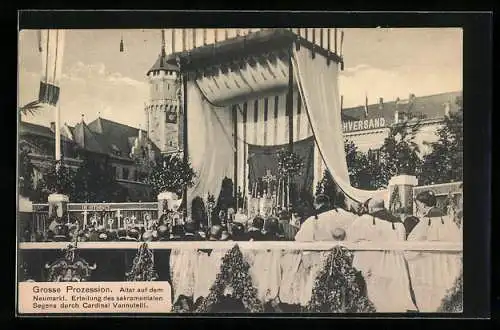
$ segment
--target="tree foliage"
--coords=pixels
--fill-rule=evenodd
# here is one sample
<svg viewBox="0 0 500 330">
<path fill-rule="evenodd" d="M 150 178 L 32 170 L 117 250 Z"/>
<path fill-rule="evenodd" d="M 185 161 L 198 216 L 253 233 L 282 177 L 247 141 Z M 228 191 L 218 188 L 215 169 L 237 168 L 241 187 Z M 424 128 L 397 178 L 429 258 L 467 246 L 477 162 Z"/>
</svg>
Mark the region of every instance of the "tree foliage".
<svg viewBox="0 0 500 330">
<path fill-rule="evenodd" d="M 179 155 L 174 154 L 170 155 L 162 155 L 152 169 L 147 178 L 146 183 L 151 185 L 155 194 L 159 194 L 160 192 L 167 191 L 174 192 L 181 195 L 185 187 L 191 187 L 194 183 L 194 179 L 196 175 L 189 162 L 186 163 Z"/>
<path fill-rule="evenodd" d="M 66 194 L 72 202 L 106 202 L 123 201 L 126 197 L 123 191 L 117 184 L 110 165 L 107 159 L 94 158 L 88 155 L 84 155 L 83 162 L 78 169 L 74 169 L 68 166 L 61 160 L 60 165 L 57 169 L 56 166 L 57 162 L 51 162 L 50 165 L 42 170 L 42 177 L 37 186 L 35 200 L 41 202 L 46 202 L 49 194 L 56 193 Z"/>
<path fill-rule="evenodd" d="M 40 201 L 46 201 L 49 194 L 56 193 L 72 196 L 75 190 L 75 170 L 69 167 L 62 161 L 51 161 L 48 167 L 47 167 L 42 170 L 42 177 L 37 186 L 38 194 L 38 198 L 43 199 Z"/>
<path fill-rule="evenodd" d="M 90 155 L 86 155 L 83 162 L 76 172 L 75 171 L 74 180 L 75 188 L 71 196 L 71 200 L 77 202 L 104 202 L 123 201 L 126 196 L 122 196 L 120 187 L 116 184 L 116 179 L 108 159 L 97 158 Z"/>
<path fill-rule="evenodd" d="M 18 175 L 19 193 L 24 196 L 28 198 L 32 196 L 34 188 L 33 180 L 34 174 L 34 169 L 31 160 L 29 156 L 29 150 L 23 149 L 19 149 L 18 158 Z"/>
<path fill-rule="evenodd" d="M 415 140 L 416 135 L 420 127 L 419 121 L 413 120 L 404 122 L 393 125 L 389 130 L 389 133 L 380 149 L 380 184 L 386 186 L 391 178 L 398 175 L 419 175 L 422 161 L 419 156 L 420 149 Z"/>
<path fill-rule="evenodd" d="M 358 150 L 357 146 L 352 141 L 346 140 L 344 145 L 346 154 L 346 158 L 349 174 L 350 181 L 352 186 L 360 189 L 373 190 L 377 189 L 384 185 L 383 177 L 381 175 L 381 165 L 376 152 L 372 152 L 364 153 Z"/>
<path fill-rule="evenodd" d="M 459 107 L 459 110 L 445 117 L 443 126 L 437 130 L 438 140 L 432 143 L 428 143 L 432 151 L 423 158 L 422 171 L 419 181 L 423 184 L 436 184 L 463 180 L 463 112 L 461 100 L 458 98 L 456 102 Z"/>
</svg>

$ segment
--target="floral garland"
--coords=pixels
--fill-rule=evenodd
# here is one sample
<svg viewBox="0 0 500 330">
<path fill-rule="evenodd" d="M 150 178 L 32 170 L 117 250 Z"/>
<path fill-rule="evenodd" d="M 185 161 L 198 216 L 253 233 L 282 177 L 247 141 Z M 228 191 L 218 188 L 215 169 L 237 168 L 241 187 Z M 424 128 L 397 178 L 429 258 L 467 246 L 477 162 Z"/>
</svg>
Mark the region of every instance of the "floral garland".
<svg viewBox="0 0 500 330">
<path fill-rule="evenodd" d="M 366 291 L 366 285 L 360 272 L 352 266 L 353 254 L 343 247 L 336 246 L 329 255 L 322 271 L 316 276 L 311 299 L 304 308 L 306 312 L 358 313 L 375 312 L 376 310 L 372 302 L 368 299 Z"/>
<path fill-rule="evenodd" d="M 231 298 L 242 302 L 245 309 L 249 312 L 263 312 L 263 305 L 257 297 L 257 290 L 253 285 L 250 273 L 249 274 L 250 265 L 245 260 L 237 244 L 223 257 L 221 267 L 214 283 L 211 287 L 208 295 L 196 310 L 196 312 L 206 313 L 211 312 L 213 307 L 220 303 L 224 296 L 224 291 L 227 286 L 232 288 Z"/>
<path fill-rule="evenodd" d="M 290 151 L 286 150 L 282 150 L 278 152 L 278 172 L 281 177 L 291 177 L 300 176 L 302 172 L 303 166 L 304 168 L 304 163 L 301 157 L 294 153 Z"/>
<path fill-rule="evenodd" d="M 137 255 L 134 259 L 131 271 L 126 273 L 126 281 L 154 281 L 158 279 L 158 275 L 154 269 L 154 258 L 153 253 L 148 247 L 147 243 L 143 243 L 139 248 Z"/>
<path fill-rule="evenodd" d="M 442 299 L 441 304 L 437 312 L 448 313 L 458 313 L 463 312 L 463 269 L 462 269 L 453 286 L 448 292 L 444 298 Z"/>
</svg>

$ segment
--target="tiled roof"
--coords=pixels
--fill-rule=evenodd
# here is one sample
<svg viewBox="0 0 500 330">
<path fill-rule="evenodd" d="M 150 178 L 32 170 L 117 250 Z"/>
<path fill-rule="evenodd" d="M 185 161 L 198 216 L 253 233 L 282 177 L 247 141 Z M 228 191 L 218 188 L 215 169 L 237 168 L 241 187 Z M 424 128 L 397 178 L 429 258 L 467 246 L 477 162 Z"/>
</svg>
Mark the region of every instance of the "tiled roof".
<svg viewBox="0 0 500 330">
<path fill-rule="evenodd" d="M 42 136 L 48 138 L 54 139 L 55 135 L 51 128 L 49 127 L 34 124 L 22 121 L 19 124 L 19 133 L 21 136 L 25 135 L 29 135 Z M 68 141 L 69 141 L 69 139 L 65 137 L 65 136 L 61 134 L 61 140 Z"/>
<path fill-rule="evenodd" d="M 108 153 L 105 146 L 99 138 L 96 133 L 92 132 L 85 122 L 82 121 L 75 126 L 73 130 L 73 135 L 76 143 L 81 147 L 91 152 L 104 154 Z"/>
<path fill-rule="evenodd" d="M 73 136 L 74 141 L 72 141 L 62 134 L 61 139 L 64 148 L 64 142 L 69 145 L 78 146 L 92 152 L 108 154 L 120 158 L 129 159 L 129 154 L 134 143 L 139 134 L 139 129 L 102 118 L 99 118 L 88 124 L 81 122 L 73 127 L 67 126 Z M 21 122 L 19 127 L 20 135 L 26 140 L 34 145 L 41 145 L 40 149 L 53 156 L 54 142 L 55 138 L 54 134 L 49 127 L 29 123 L 25 122 Z M 156 145 L 151 142 L 152 147 L 156 154 L 161 153 Z M 141 130 L 145 139 L 148 133 L 144 130 Z M 39 137 L 44 137 L 43 142 L 39 141 Z"/>
<path fill-rule="evenodd" d="M 139 133 L 139 129 L 102 118 L 99 118 L 88 124 L 89 128 L 100 135 L 101 143 L 106 149 L 108 153 L 116 154 L 116 151 L 120 151 L 122 156 L 128 157 L 132 146 L 130 138 L 138 137 Z M 146 137 L 146 131 L 142 130 L 143 136 Z"/>
<path fill-rule="evenodd" d="M 412 102 L 408 102 L 408 99 L 397 102 L 395 101 L 386 102 L 368 105 L 368 116 L 365 118 L 365 105 L 343 109 L 342 113 L 343 117 L 342 120 L 358 120 L 384 118 L 386 124 L 393 124 L 396 110 L 401 113 L 406 112 L 414 114 L 419 114 L 423 115 L 425 119 L 436 119 L 444 117 L 445 111 L 445 104 L 449 102 L 451 112 L 457 111 L 458 107 L 456 103 L 457 98 L 462 97 L 462 92 L 451 92 L 425 96 L 415 97 Z"/>
<path fill-rule="evenodd" d="M 36 148 L 33 152 L 54 156 L 55 152 L 55 135 L 49 127 L 42 126 L 25 122 L 19 122 L 19 134 L 23 141 Z M 77 145 L 63 135 L 61 135 L 61 146 L 62 154 L 71 157 L 75 156 L 75 152 Z"/>
</svg>

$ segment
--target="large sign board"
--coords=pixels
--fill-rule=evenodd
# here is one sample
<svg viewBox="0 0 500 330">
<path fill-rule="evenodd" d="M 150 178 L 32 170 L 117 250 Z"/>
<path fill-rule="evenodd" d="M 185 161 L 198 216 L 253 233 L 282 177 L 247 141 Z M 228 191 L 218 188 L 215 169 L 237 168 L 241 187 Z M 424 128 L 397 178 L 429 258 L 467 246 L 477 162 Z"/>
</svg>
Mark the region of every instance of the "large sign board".
<svg viewBox="0 0 500 330">
<path fill-rule="evenodd" d="M 386 127 L 386 122 L 385 118 L 381 117 L 379 118 L 374 118 L 355 121 L 343 121 L 343 132 L 348 132 L 366 130 L 383 128 Z"/>
</svg>

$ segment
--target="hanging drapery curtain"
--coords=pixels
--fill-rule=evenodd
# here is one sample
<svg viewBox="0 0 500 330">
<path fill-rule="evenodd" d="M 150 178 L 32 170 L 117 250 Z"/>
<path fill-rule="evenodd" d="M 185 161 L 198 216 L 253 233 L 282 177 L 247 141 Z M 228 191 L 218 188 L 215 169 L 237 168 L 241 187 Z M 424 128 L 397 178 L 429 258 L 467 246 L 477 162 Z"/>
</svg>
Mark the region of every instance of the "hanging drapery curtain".
<svg viewBox="0 0 500 330">
<path fill-rule="evenodd" d="M 278 54 L 271 54 L 266 57 L 262 56 L 246 59 L 245 63 L 238 67 L 234 65 L 223 70 L 222 68 L 212 69 L 203 77 L 197 80 L 199 86 L 203 93 L 211 103 L 220 106 L 226 106 L 230 104 L 238 103 L 251 98 L 261 97 L 266 93 L 273 91 L 286 90 L 288 82 L 288 72 L 287 65 Z"/>
<path fill-rule="evenodd" d="M 260 178 L 266 175 L 268 170 L 270 170 L 272 175 L 278 175 L 278 153 L 279 151 L 287 148 L 287 143 L 282 145 L 268 146 L 248 145 L 248 156 L 249 178 L 249 187 L 253 187 L 254 183 L 257 183 L 258 178 Z M 294 180 L 298 187 L 298 191 L 305 189 L 311 192 L 313 182 L 314 170 L 313 172 L 314 162 L 314 139 L 311 137 L 294 143 L 294 152 L 300 156 L 305 164 L 301 175 Z M 260 189 L 265 190 L 265 186 Z M 258 184 L 262 184 L 260 181 Z"/>
<path fill-rule="evenodd" d="M 376 195 L 382 197 L 385 191 L 370 191 L 354 188 L 350 184 L 345 152 L 341 118 L 340 97 L 338 86 L 339 64 L 332 61 L 328 66 L 326 58 L 318 54 L 313 58 L 311 51 L 303 46 L 298 50 L 293 46 L 293 58 L 294 72 L 305 107 L 319 150 L 326 165 L 340 189 L 350 198 L 356 201 L 363 202 Z"/>
<path fill-rule="evenodd" d="M 234 164 L 233 154 L 234 148 L 231 136 L 232 122 L 232 114 L 230 110 L 224 107 L 217 107 L 211 104 L 205 99 L 197 85 L 196 81 L 191 80 L 187 82 L 187 100 L 189 108 L 188 115 L 188 141 L 190 161 L 197 175 L 194 186 L 188 190 L 188 205 L 190 206 L 193 199 L 198 196 L 204 198 L 209 193 L 213 195 L 217 198 L 221 188 L 222 179 L 225 177 L 233 178 Z"/>
</svg>

